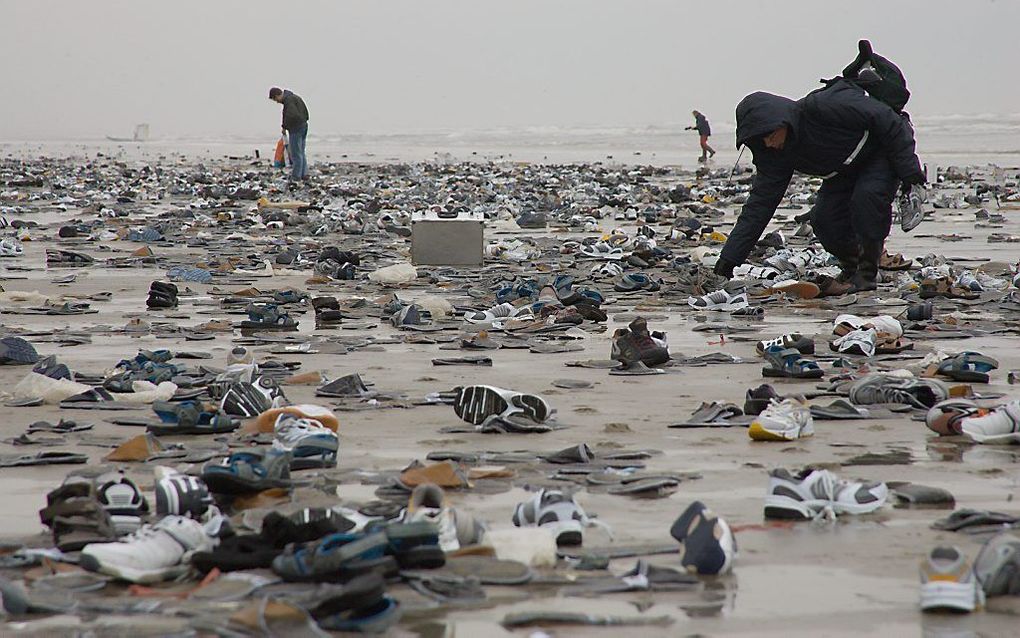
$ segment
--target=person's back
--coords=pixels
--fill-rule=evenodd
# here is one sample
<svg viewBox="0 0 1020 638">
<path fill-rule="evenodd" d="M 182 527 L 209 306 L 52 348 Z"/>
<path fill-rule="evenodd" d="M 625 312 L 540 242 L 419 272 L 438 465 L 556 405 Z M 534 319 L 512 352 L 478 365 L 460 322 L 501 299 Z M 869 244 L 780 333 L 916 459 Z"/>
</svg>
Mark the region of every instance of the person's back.
<svg viewBox="0 0 1020 638">
<path fill-rule="evenodd" d="M 302 98 L 289 90 L 283 91 L 283 127 L 289 131 L 298 130 L 306 126 L 309 120 L 308 110 Z"/>
</svg>

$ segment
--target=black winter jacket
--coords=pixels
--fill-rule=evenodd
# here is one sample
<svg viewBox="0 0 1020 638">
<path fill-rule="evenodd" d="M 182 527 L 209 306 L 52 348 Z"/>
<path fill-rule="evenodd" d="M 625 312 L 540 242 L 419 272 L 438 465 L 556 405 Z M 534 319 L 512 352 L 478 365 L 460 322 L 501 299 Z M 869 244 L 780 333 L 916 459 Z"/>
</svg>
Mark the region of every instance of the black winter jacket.
<svg viewBox="0 0 1020 638">
<path fill-rule="evenodd" d="M 736 136 L 737 147 L 746 144 L 752 152 L 756 172 L 748 199 L 721 254 L 720 258 L 733 264 L 743 263 L 780 204 L 794 172 L 827 178 L 850 171 L 878 153 L 886 155 L 899 180 L 909 183 L 922 183 L 924 177 L 915 149 L 913 130 L 908 120 L 887 105 L 867 95 L 861 88 L 849 81 L 838 79 L 797 101 L 763 92 L 751 93 L 739 103 L 736 110 L 737 127 Z M 785 124 L 790 128 L 782 150 L 766 148 L 762 137 Z"/>
<path fill-rule="evenodd" d="M 706 136 L 711 136 L 711 129 L 708 121 L 706 117 L 700 113 L 695 117 L 696 121 L 695 127 L 699 135 Z"/>
<path fill-rule="evenodd" d="M 282 127 L 289 131 L 298 130 L 306 126 L 309 119 L 308 109 L 302 99 L 296 94 L 286 89 L 283 94 L 283 104 Z"/>
</svg>

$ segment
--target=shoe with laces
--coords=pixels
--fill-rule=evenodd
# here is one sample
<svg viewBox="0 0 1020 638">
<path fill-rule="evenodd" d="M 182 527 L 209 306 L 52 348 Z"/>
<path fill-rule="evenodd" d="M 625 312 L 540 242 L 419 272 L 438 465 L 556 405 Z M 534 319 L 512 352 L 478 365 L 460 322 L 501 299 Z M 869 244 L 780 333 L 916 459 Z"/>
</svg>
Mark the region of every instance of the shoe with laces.
<svg viewBox="0 0 1020 638">
<path fill-rule="evenodd" d="M 338 436 L 334 431 L 321 425 L 318 421 L 300 417 L 287 413 L 281 413 L 274 426 L 274 437 L 273 448 L 285 452 L 291 452 L 291 470 L 316 468 L 328 468 L 336 466 L 339 446 Z"/>
<path fill-rule="evenodd" d="M 404 523 L 426 522 L 432 524 L 438 531 L 439 544 L 443 551 L 448 552 L 454 551 L 464 546 L 478 543 L 481 529 L 470 514 L 450 507 L 442 488 L 435 484 L 427 483 L 416 486 L 410 497 L 408 505 L 402 517 Z"/>
<path fill-rule="evenodd" d="M 115 542 L 86 545 L 81 554 L 80 565 L 87 570 L 105 574 L 134 583 L 154 583 L 178 576 L 189 569 L 188 559 L 193 552 L 209 550 L 218 543 L 200 522 L 184 517 L 170 515 L 153 525 L 145 525 L 134 533 Z"/>
<path fill-rule="evenodd" d="M 670 358 L 666 341 L 666 334 L 649 332 L 646 320 L 642 317 L 638 317 L 631 322 L 628 327 L 633 337 L 633 341 L 640 359 L 646 366 L 654 366 L 666 363 Z"/>
<path fill-rule="evenodd" d="M 951 436 L 963 434 L 961 427 L 962 421 L 966 418 L 981 416 L 988 414 L 989 410 L 980 407 L 970 399 L 954 398 L 940 402 L 928 410 L 925 420 L 927 427 L 941 436 Z"/>
<path fill-rule="evenodd" d="M 920 605 L 922 611 L 937 610 L 952 610 L 970 613 L 984 604 L 984 593 L 975 575 L 970 563 L 957 547 L 939 546 L 933 549 L 921 564 L 920 571 L 921 584 Z"/>
<path fill-rule="evenodd" d="M 550 530 L 554 537 L 557 545 L 581 545 L 583 541 L 583 528 L 597 525 L 607 529 L 605 524 L 587 515 L 573 497 L 559 490 L 541 489 L 530 499 L 516 506 L 512 519 L 513 524 L 517 527 L 538 527 Z"/>
<path fill-rule="evenodd" d="M 723 289 L 721 289 L 699 297 L 688 297 L 688 305 L 693 308 L 703 310 L 731 311 L 746 308 L 750 305 L 746 293 L 732 294 Z"/>
<path fill-rule="evenodd" d="M 159 516 L 178 515 L 199 519 L 203 517 L 213 503 L 213 499 L 206 485 L 198 477 L 171 472 L 158 479 L 155 484 L 156 512 Z"/>
<path fill-rule="evenodd" d="M 774 399 L 749 426 L 748 433 L 751 439 L 759 441 L 789 441 L 814 435 L 813 420 L 809 408 L 801 402 L 792 398 L 780 400 Z"/>
<path fill-rule="evenodd" d="M 780 468 L 770 472 L 768 491 L 765 499 L 764 518 L 777 519 L 809 520 L 830 511 L 833 515 L 846 514 L 858 515 L 873 512 L 884 505 L 888 497 L 888 489 L 885 483 L 868 483 L 843 480 L 827 470 L 808 468 L 793 476 L 786 469 Z"/>
<path fill-rule="evenodd" d="M 136 530 L 142 525 L 142 518 L 149 513 L 149 504 L 135 483 L 121 472 L 109 472 L 99 476 L 94 480 L 97 499 L 110 516 L 111 521 L 118 534 L 125 534 Z"/>
<path fill-rule="evenodd" d="M 855 405 L 864 405 L 894 403 L 906 404 L 916 408 L 928 409 L 950 397 L 948 387 L 940 381 L 933 379 L 902 378 L 879 374 L 870 374 L 853 383 L 849 390 L 849 398 Z"/>
<path fill-rule="evenodd" d="M 1020 401 L 1011 401 L 982 416 L 975 415 L 963 418 L 960 424 L 960 429 L 963 434 L 977 443 L 994 444 L 1020 443 Z"/>
<path fill-rule="evenodd" d="M 1014 596 L 1020 594 L 1020 537 L 1009 531 L 994 536 L 985 543 L 974 562 L 974 573 L 986 597 L 1009 595 Z"/>
</svg>

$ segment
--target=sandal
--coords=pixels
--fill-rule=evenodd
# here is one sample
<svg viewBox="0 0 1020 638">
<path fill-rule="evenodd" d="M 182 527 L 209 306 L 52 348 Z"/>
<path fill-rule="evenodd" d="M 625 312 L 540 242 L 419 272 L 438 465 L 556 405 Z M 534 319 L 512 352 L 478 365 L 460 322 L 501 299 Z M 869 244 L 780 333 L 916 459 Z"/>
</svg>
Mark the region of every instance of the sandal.
<svg viewBox="0 0 1020 638">
<path fill-rule="evenodd" d="M 888 333 L 880 332 L 877 335 L 875 354 L 898 354 L 904 351 L 913 349 L 914 344 Z"/>
<path fill-rule="evenodd" d="M 966 382 L 989 383 L 989 377 L 988 372 L 998 368 L 998 361 L 977 352 L 969 351 L 941 361 L 939 365 L 936 374 L 947 377 L 955 381 Z"/>
<path fill-rule="evenodd" d="M 756 351 L 759 356 L 764 356 L 765 351 L 774 346 L 779 346 L 785 349 L 790 348 L 796 349 L 802 354 L 814 354 L 815 350 L 815 346 L 813 340 L 798 333 L 789 333 L 773 339 L 760 341 L 756 344 Z"/>
<path fill-rule="evenodd" d="M 891 255 L 883 250 L 879 263 L 880 270 L 895 271 L 906 271 L 911 269 L 914 260 L 908 260 L 901 254 Z"/>
<path fill-rule="evenodd" d="M 791 348 L 783 348 L 779 346 L 773 346 L 764 352 L 765 359 L 772 365 L 762 369 L 762 376 L 767 377 L 774 377 L 808 379 L 816 379 L 823 377 L 823 372 L 816 362 L 804 359 L 798 350 Z"/>
</svg>

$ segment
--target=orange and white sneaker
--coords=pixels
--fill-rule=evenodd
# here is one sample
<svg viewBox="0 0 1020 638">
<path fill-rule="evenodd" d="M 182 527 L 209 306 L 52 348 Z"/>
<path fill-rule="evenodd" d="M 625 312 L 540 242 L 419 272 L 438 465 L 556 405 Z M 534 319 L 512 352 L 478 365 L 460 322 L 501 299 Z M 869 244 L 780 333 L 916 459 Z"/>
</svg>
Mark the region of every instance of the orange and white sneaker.
<svg viewBox="0 0 1020 638">
<path fill-rule="evenodd" d="M 933 549 L 921 564 L 920 570 L 921 586 L 920 605 L 922 611 L 951 610 L 966 612 L 971 612 L 983 605 L 985 599 L 983 590 L 975 576 L 970 562 L 956 547 L 946 546 L 938 546 Z"/>
</svg>

